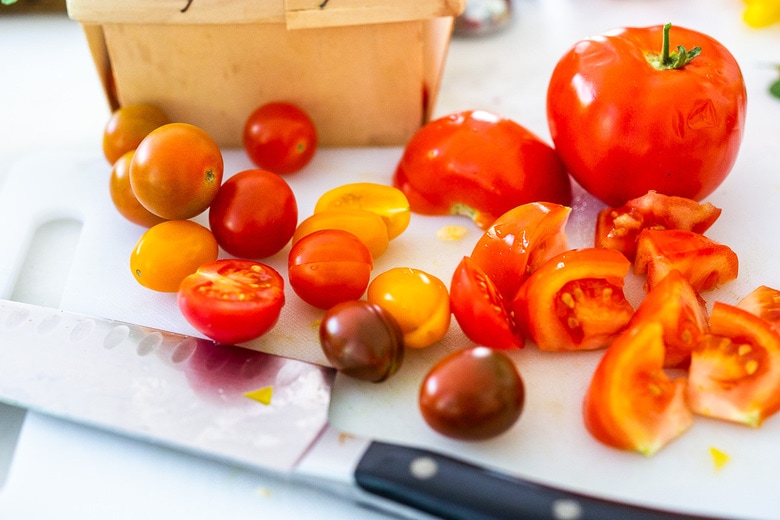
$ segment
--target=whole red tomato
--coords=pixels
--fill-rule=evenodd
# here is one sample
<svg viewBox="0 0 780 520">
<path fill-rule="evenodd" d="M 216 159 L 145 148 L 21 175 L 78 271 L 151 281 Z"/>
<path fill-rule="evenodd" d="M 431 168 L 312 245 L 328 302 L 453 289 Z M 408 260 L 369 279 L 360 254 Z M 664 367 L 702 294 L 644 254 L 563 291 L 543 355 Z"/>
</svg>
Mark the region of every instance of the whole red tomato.
<svg viewBox="0 0 780 520">
<path fill-rule="evenodd" d="M 393 182 L 408 198 L 411 210 L 418 213 L 436 215 L 459 214 L 470 216 L 480 228 L 486 229 L 502 214 L 521 204 L 540 201 L 567 205 L 571 203 L 571 186 L 569 178 L 556 152 L 531 132 L 514 121 L 493 113 L 478 110 L 454 113 L 431 122 L 420 129 L 410 140 L 396 169 Z"/>
<path fill-rule="evenodd" d="M 548 123 L 555 147 L 572 177 L 589 192 L 611 206 L 619 206 L 652 190 L 665 194 L 700 200 L 715 190 L 732 170 L 742 140 L 746 106 L 746 92 L 740 68 L 731 53 L 716 40 L 699 32 L 668 25 L 639 28 L 623 28 L 578 42 L 560 60 L 553 71 L 547 94 Z"/>
<path fill-rule="evenodd" d="M 261 168 L 270 170 L 278 174 L 287 174 L 297 172 L 308 164 L 315 153 L 318 143 L 316 128 L 308 114 L 298 106 L 285 102 L 273 102 L 261 106 L 248 117 L 243 132 L 243 146 L 252 162 Z"/>
</svg>

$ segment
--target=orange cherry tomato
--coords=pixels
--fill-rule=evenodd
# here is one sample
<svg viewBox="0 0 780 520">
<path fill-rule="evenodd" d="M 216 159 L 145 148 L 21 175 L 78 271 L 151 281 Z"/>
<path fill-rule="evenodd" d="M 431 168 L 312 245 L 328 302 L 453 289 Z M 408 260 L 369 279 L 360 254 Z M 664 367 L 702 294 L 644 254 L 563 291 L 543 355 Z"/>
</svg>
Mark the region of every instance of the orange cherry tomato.
<svg viewBox="0 0 780 520">
<path fill-rule="evenodd" d="M 115 161 L 112 167 L 109 184 L 110 195 L 113 203 L 120 214 L 128 220 L 138 225 L 148 228 L 165 220 L 167 220 L 152 213 L 139 203 L 130 185 L 129 172 L 130 163 L 134 154 L 134 150 L 130 150 Z"/>
<path fill-rule="evenodd" d="M 104 154 L 109 163 L 113 163 L 128 151 L 135 150 L 142 140 L 153 130 L 163 125 L 171 122 L 165 113 L 157 107 L 149 104 L 134 104 L 121 107 L 113 112 L 104 128 L 102 145 Z"/>
<path fill-rule="evenodd" d="M 378 258 L 387 250 L 389 242 L 387 227 L 381 217 L 375 213 L 367 210 L 352 208 L 344 208 L 342 209 L 333 209 L 315 213 L 301 222 L 297 227 L 292 238 L 293 247 L 300 240 L 315 231 L 326 229 L 339 229 L 351 233 L 360 239 L 369 250 L 374 259 Z"/>
</svg>

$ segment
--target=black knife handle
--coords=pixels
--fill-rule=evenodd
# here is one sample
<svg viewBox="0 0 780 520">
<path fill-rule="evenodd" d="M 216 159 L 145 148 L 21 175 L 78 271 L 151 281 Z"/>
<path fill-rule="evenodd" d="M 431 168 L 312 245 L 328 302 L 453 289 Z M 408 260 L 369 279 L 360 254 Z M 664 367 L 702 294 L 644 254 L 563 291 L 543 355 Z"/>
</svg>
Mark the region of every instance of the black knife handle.
<svg viewBox="0 0 780 520">
<path fill-rule="evenodd" d="M 356 468 L 355 476 L 358 486 L 373 494 L 441 518 L 470 520 L 487 519 L 493 520 L 502 519 L 601 520 L 712 519 L 713 517 L 694 516 L 663 511 L 590 497 L 530 482 L 443 455 L 424 450 L 373 441 Z"/>
</svg>

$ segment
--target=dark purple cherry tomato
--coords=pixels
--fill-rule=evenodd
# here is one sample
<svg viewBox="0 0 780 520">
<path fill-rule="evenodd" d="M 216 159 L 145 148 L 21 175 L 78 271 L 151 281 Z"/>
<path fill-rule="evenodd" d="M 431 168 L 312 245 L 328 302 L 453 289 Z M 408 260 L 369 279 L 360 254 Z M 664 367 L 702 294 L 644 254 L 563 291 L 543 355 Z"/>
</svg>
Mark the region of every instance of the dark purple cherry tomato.
<svg viewBox="0 0 780 520">
<path fill-rule="evenodd" d="M 461 440 L 482 440 L 494 437 L 508 430 L 520 417 L 524 404 L 525 391 L 522 379 L 511 359 L 501 352 L 487 347 L 479 346 L 453 352 L 436 363 L 424 379 L 419 396 L 419 409 L 429 426 L 442 435 Z"/>
<path fill-rule="evenodd" d="M 335 368 L 348 376 L 367 381 L 378 382 L 385 380 L 396 372 L 402 363 L 404 352 L 403 334 L 396 320 L 379 306 L 362 300 L 341 302 L 326 312 L 320 324 L 319 333 L 321 346 L 326 357 Z"/>
</svg>

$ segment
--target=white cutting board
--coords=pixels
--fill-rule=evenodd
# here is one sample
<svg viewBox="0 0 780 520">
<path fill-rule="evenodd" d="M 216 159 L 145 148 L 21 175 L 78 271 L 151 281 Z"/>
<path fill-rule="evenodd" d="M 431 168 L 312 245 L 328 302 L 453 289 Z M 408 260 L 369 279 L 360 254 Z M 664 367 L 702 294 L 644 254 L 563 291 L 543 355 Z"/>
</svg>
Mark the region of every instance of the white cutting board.
<svg viewBox="0 0 780 520">
<path fill-rule="evenodd" d="M 511 353 L 525 380 L 528 396 L 523 416 L 511 431 L 496 439 L 479 443 L 456 442 L 442 437 L 426 427 L 417 410 L 416 394 L 423 376 L 431 365 L 449 351 L 469 344 L 455 323 L 442 343 L 423 350 L 409 351 L 401 371 L 386 383 L 373 384 L 338 378 L 331 420 L 345 431 L 437 449 L 540 481 L 581 491 L 654 505 L 748 518 L 774 518 L 780 513 L 777 483 L 780 479 L 780 417 L 775 417 L 756 430 L 699 418 L 689 432 L 652 458 L 605 448 L 590 437 L 581 422 L 580 407 L 583 392 L 601 353 L 542 354 L 532 345 Z M 152 292 L 136 284 L 128 269 L 130 250 L 144 229 L 127 222 L 112 207 L 106 186 L 110 169 L 98 152 L 35 155 L 18 163 L 0 189 L 0 245 L 0 287 L 6 297 L 36 230 L 43 223 L 69 218 L 82 223 L 71 268 L 63 265 L 64 289 L 62 308 L 187 333 L 196 333 L 178 313 L 173 295 Z M 748 159 L 741 161 L 725 185 L 709 200 L 723 208 L 723 214 L 708 235 L 733 247 L 741 261 L 741 278 L 706 297 L 732 303 L 760 283 L 780 287 L 780 278 L 773 255 L 778 247 L 768 236 L 780 217 L 778 185 L 771 176 L 775 168 L 761 166 Z M 394 242 L 376 264 L 375 274 L 396 265 L 420 268 L 448 282 L 461 256 L 470 252 L 481 231 L 461 217 L 425 217 L 414 215 L 409 230 Z M 389 182 L 401 149 L 369 149 L 361 150 L 322 150 L 307 170 L 287 178 L 298 196 L 301 218 L 310 214 L 317 196 L 329 187 L 355 180 Z M 316 324 L 321 312 L 306 305 L 291 290 L 279 326 L 249 347 L 325 363 L 317 343 Z M 603 206 L 577 189 L 567 233 L 572 247 L 590 246 L 595 212 Z M 436 233 L 444 225 L 462 225 L 469 231 L 462 241 L 449 242 L 438 239 Z M 228 175 L 251 166 L 240 151 L 225 151 Z M 630 300 L 639 302 L 642 281 L 630 278 L 627 289 Z M 731 459 L 721 469 L 716 468 L 709 448 L 725 452 Z M 283 272 L 288 248 L 266 261 Z M 204 214 L 196 220 L 207 222 Z"/>
</svg>

